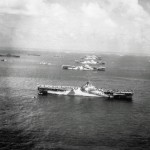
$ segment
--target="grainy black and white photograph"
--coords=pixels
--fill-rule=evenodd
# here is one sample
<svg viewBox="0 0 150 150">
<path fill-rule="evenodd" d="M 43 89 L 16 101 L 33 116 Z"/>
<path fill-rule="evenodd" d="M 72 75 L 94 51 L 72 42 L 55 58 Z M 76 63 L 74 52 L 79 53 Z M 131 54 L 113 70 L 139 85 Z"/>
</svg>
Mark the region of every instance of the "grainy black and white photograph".
<svg viewBox="0 0 150 150">
<path fill-rule="evenodd" d="M 0 0 L 0 150 L 150 150 L 150 0 Z"/>
</svg>

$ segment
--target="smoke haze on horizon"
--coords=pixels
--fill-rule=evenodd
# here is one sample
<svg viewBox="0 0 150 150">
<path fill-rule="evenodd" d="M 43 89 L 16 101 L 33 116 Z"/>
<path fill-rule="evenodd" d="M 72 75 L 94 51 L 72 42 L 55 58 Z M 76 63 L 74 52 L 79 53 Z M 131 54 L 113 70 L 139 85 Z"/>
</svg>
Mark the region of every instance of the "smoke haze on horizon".
<svg viewBox="0 0 150 150">
<path fill-rule="evenodd" d="M 150 8 L 150 0 L 81 0 L 12 0 L 0 0 L 0 47 L 16 47 L 40 49 L 61 49 L 65 49 L 74 52 L 77 50 L 85 51 L 110 52 L 137 53 L 141 53 L 150 54 Z"/>
</svg>

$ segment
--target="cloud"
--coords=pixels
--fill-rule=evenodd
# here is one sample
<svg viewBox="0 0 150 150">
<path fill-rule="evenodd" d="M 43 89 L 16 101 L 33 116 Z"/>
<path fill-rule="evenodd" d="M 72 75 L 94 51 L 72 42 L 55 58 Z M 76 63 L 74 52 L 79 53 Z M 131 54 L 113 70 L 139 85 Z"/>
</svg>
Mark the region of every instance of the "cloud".
<svg viewBox="0 0 150 150">
<path fill-rule="evenodd" d="M 21 1 L 15 0 L 10 0 L 12 1 L 6 0 L 1 0 L 0 3 L 0 8 L 17 8 L 23 5 L 22 4 L 23 1 L 19 0 Z"/>
<path fill-rule="evenodd" d="M 90 49 L 99 51 L 101 49 L 105 51 L 114 51 L 135 52 L 141 49 L 147 53 L 150 46 L 149 42 L 150 38 L 150 20 L 149 15 L 142 5 L 139 4 L 137 0 L 96 0 L 86 0 L 81 1 L 77 0 L 76 2 L 72 0 L 68 1 L 64 0 L 48 0 L 10 0 L 0 0 L 0 28 L 5 30 L 0 31 L 1 36 L 0 40 L 1 44 L 3 40 L 11 39 L 11 46 L 38 48 L 73 49 L 90 50 Z M 7 17 L 12 19 L 5 19 Z M 5 23 L 7 26 L 4 27 Z"/>
<path fill-rule="evenodd" d="M 88 17 L 95 18 L 99 18 L 100 17 L 105 19 L 107 16 L 107 15 L 106 11 L 100 8 L 98 4 L 99 3 L 87 3 L 89 4 L 83 3 L 82 7 L 81 8 L 83 11 L 87 16 Z"/>
</svg>

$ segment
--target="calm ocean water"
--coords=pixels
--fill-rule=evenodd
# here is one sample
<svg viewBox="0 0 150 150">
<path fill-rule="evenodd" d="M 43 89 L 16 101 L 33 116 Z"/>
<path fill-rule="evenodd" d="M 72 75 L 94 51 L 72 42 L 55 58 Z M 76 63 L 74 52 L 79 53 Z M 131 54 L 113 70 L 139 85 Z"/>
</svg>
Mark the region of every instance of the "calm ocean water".
<svg viewBox="0 0 150 150">
<path fill-rule="evenodd" d="M 26 53 L 21 53 L 21 58 L 7 58 L 6 62 L 0 62 L 0 150 L 72 150 L 143 150 L 150 149 L 150 77 L 150 57 L 106 55 L 102 55 L 103 60 L 106 61 L 106 72 L 70 71 L 60 69 L 62 64 L 74 64 L 74 60 L 84 56 L 84 54 L 56 53 L 43 53 L 39 56 L 33 56 Z M 108 100 L 101 98 L 93 98 L 61 96 L 38 96 L 37 91 L 37 85 L 42 84 L 65 85 L 72 85 L 79 86 L 85 83 L 87 80 L 91 80 L 94 85 L 98 87 L 116 89 L 130 89 L 134 90 L 133 101 L 124 101 Z M 42 62 L 51 63 L 48 65 L 39 64 Z"/>
</svg>

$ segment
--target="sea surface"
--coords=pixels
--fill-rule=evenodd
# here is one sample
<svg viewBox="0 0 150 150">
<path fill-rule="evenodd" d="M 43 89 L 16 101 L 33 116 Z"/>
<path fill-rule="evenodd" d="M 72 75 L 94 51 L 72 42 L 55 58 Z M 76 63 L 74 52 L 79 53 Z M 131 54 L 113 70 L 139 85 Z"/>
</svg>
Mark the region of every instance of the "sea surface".
<svg viewBox="0 0 150 150">
<path fill-rule="evenodd" d="M 36 52 L 19 52 L 20 58 L 14 58 L 12 57 L 4 58 L 8 61 L 0 61 L 0 150 L 149 150 L 150 148 L 150 56 L 127 56 L 107 54 L 95 54 L 101 56 L 106 63 L 106 71 L 93 72 L 91 71 L 84 71 L 62 70 L 61 66 L 65 64 L 68 65 L 75 65 L 74 60 L 79 59 L 87 54 L 59 53 L 38 52 L 38 55 L 32 55 Z M 80 86 L 90 80 L 96 87 L 103 88 L 116 89 L 123 90 L 130 89 L 134 91 L 133 101 L 117 100 L 109 100 L 102 98 L 72 97 L 73 96 L 54 96 L 50 95 L 46 96 L 38 96 L 37 86 L 42 84 Z"/>
</svg>

